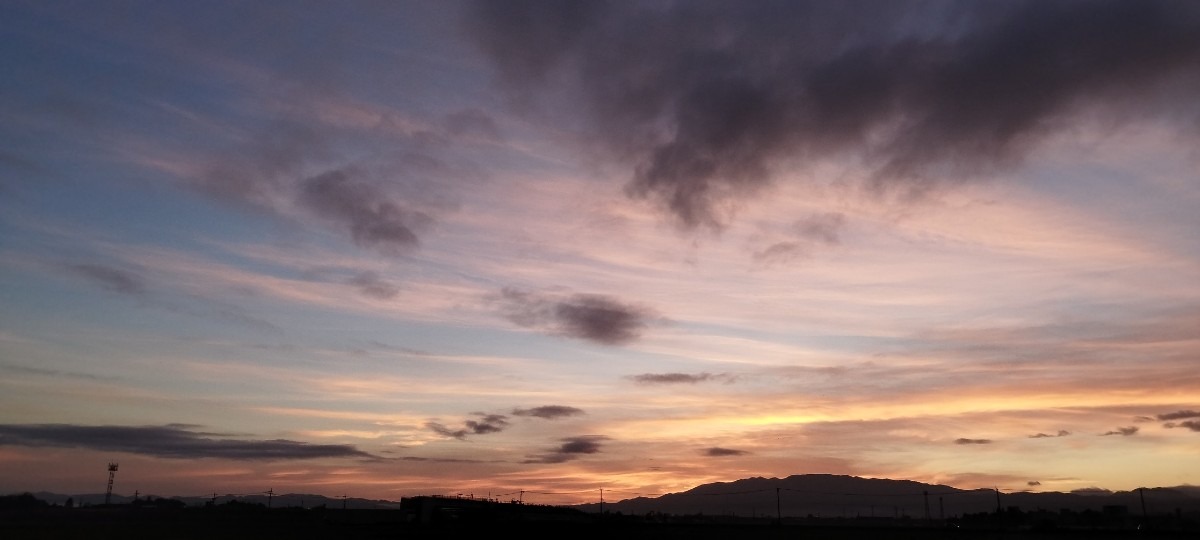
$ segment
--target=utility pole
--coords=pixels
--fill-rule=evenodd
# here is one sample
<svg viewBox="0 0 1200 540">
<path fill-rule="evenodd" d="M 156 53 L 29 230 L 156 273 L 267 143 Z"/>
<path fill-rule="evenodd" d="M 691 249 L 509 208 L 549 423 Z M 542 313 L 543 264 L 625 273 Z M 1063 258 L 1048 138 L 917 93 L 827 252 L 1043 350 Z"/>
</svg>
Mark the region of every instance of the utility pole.
<svg viewBox="0 0 1200 540">
<path fill-rule="evenodd" d="M 1147 520 L 1147 513 L 1144 495 L 1144 488 L 1138 488 L 1139 495 L 1140 499 L 1144 524 Z"/>
<path fill-rule="evenodd" d="M 776 495 L 777 517 L 777 525 L 782 523 L 781 513 L 780 492 L 780 488 L 776 486 Z"/>
<path fill-rule="evenodd" d="M 270 509 L 272 504 L 273 494 L 273 487 L 266 492 L 268 495 L 268 509 Z"/>
<path fill-rule="evenodd" d="M 938 501 L 939 499 L 939 511 L 940 519 L 945 521 L 944 502 L 943 497 L 939 496 Z"/>
<path fill-rule="evenodd" d="M 601 518 L 603 518 L 604 512 L 604 505 L 603 488 L 600 488 L 600 510 Z"/>
</svg>

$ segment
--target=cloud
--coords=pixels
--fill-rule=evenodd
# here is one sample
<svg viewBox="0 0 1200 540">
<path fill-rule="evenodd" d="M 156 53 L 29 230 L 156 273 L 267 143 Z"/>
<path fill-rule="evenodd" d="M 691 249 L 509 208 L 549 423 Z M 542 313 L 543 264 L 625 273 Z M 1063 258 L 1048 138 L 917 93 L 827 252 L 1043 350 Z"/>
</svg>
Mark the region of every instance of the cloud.
<svg viewBox="0 0 1200 540">
<path fill-rule="evenodd" d="M 721 378 L 722 379 L 728 379 L 728 375 L 718 374 L 712 374 L 705 372 L 696 374 L 678 373 L 666 373 L 654 374 L 650 373 L 627 376 L 627 378 L 639 384 L 650 385 L 677 384 L 693 384 Z"/>
<path fill-rule="evenodd" d="M 174 459 L 214 458 L 240 460 L 283 460 L 329 458 L 377 458 L 350 445 L 312 444 L 282 439 L 266 440 L 245 440 L 213 437 L 219 434 L 192 431 L 196 426 L 174 424 L 162 426 L 88 426 L 64 424 L 27 424 L 23 425 L 0 425 L 0 445 L 12 445 L 34 447 L 78 447 L 104 451 L 122 452 Z"/>
<path fill-rule="evenodd" d="M 1190 418 L 1200 418 L 1200 412 L 1189 410 L 1181 410 L 1175 412 L 1156 415 L 1156 418 L 1161 421 L 1176 420 Z"/>
<path fill-rule="evenodd" d="M 750 454 L 749 452 L 741 450 L 723 448 L 721 447 L 713 447 L 702 450 L 702 454 L 709 457 L 717 457 L 738 456 Z"/>
<path fill-rule="evenodd" d="M 484 435 L 503 431 L 509 424 L 506 416 L 498 414 L 473 413 L 481 419 L 477 420 L 468 419 L 463 421 L 463 428 L 453 429 L 436 422 L 427 422 L 426 427 L 434 432 L 444 436 L 462 440 L 469 435 Z"/>
<path fill-rule="evenodd" d="M 609 440 L 607 436 L 595 435 L 587 435 L 561 439 L 562 443 L 558 448 L 546 453 L 532 456 L 522 463 L 540 463 L 547 464 L 560 463 L 576 459 L 582 455 L 594 454 L 599 452 L 603 441 Z"/>
<path fill-rule="evenodd" d="M 1189 429 L 1193 431 L 1200 432 L 1200 421 L 1190 420 L 1182 422 L 1169 422 L 1163 425 L 1164 427 L 1171 428 L 1184 428 Z"/>
<path fill-rule="evenodd" d="M 753 257 L 756 262 L 780 262 L 807 255 L 816 247 L 823 246 L 835 246 L 840 244 L 840 234 L 845 225 L 845 217 L 842 213 L 828 212 L 826 213 L 815 213 L 805 218 L 795 221 L 787 232 L 788 240 L 777 242 L 755 252 Z"/>
<path fill-rule="evenodd" d="M 792 227 L 796 236 L 817 243 L 829 245 L 836 245 L 840 243 L 840 232 L 845 223 L 845 217 L 842 213 L 830 212 L 814 214 L 806 218 L 796 221 Z"/>
<path fill-rule="evenodd" d="M 1030 438 L 1048 438 L 1069 436 L 1071 433 L 1065 430 L 1059 430 L 1056 434 L 1052 435 L 1038 432 L 1040 433 L 1028 436 Z"/>
<path fill-rule="evenodd" d="M 513 409 L 512 414 L 516 416 L 528 416 L 546 419 L 553 419 L 586 414 L 582 409 L 573 407 L 556 405 L 550 405 L 548 406 L 542 406 L 529 409 Z"/>
<path fill-rule="evenodd" d="M 987 439 L 977 439 L 963 438 L 959 438 L 954 441 L 955 444 L 960 445 L 975 445 L 990 444 L 994 441 Z"/>
<path fill-rule="evenodd" d="M 1032 487 L 1041 485 L 1041 481 L 1031 480 L 1026 483 L 1027 485 Z"/>
<path fill-rule="evenodd" d="M 500 130 L 491 116 L 476 108 L 469 108 L 454 112 L 446 116 L 444 121 L 446 132 L 452 136 L 458 137 L 467 136 L 477 136 L 487 140 L 501 140 Z"/>
<path fill-rule="evenodd" d="M 586 131 L 598 144 L 631 165 L 626 190 L 630 197 L 652 199 L 686 228 L 723 226 L 732 203 L 760 193 L 781 166 L 847 157 L 868 167 L 873 188 L 917 195 L 938 185 L 937 177 L 963 178 L 1019 164 L 1043 140 L 1090 113 L 1117 121 L 1149 117 L 1192 105 L 1168 102 L 1168 96 L 1195 95 L 1200 67 L 1200 8 L 1195 3 L 1166 1 L 1016 2 L 958 5 L 952 2 L 808 1 L 634 3 L 517 1 L 499 2 L 475 1 L 465 20 L 465 30 L 494 68 L 500 83 L 529 108 L 535 102 L 587 115 Z M 1186 114 L 1177 121 L 1190 130 Z"/>
<path fill-rule="evenodd" d="M 383 300 L 388 300 L 396 297 L 399 293 L 399 288 L 384 280 L 376 272 L 365 271 L 355 275 L 348 280 L 348 283 L 357 287 L 362 294 L 375 298 Z"/>
<path fill-rule="evenodd" d="M 527 292 L 505 287 L 499 297 L 503 315 L 517 325 L 543 330 L 553 334 L 609 345 L 625 344 L 638 338 L 647 326 L 652 315 L 648 309 L 624 303 L 606 295 L 578 294 L 562 297 Z"/>
<path fill-rule="evenodd" d="M 428 225 L 432 220 L 430 216 L 422 212 L 407 209 L 399 203 L 385 195 L 377 186 L 354 177 L 353 171 L 337 169 L 305 179 L 301 184 L 300 201 L 307 207 L 322 216 L 337 222 L 347 229 L 354 243 L 361 247 L 374 249 L 386 255 L 402 254 L 418 246 L 419 242 L 415 231 Z"/>
<path fill-rule="evenodd" d="M 64 266 L 67 271 L 90 280 L 108 290 L 124 294 L 139 295 L 146 292 L 145 281 L 139 274 L 105 265 L 88 263 L 68 264 Z"/>
<path fill-rule="evenodd" d="M 1116 429 L 1100 434 L 1102 436 L 1113 436 L 1111 435 L 1130 436 L 1135 435 L 1140 429 L 1136 426 L 1129 426 L 1127 427 L 1120 427 Z"/>
</svg>

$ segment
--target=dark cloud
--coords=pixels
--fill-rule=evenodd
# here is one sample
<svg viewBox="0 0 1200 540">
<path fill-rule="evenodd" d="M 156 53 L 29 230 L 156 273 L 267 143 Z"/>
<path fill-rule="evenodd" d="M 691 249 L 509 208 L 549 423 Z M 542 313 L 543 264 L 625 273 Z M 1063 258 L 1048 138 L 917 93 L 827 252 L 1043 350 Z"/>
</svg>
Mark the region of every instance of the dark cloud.
<svg viewBox="0 0 1200 540">
<path fill-rule="evenodd" d="M 1040 433 L 1035 434 L 1028 437 L 1030 438 L 1045 438 L 1060 437 L 1069 436 L 1071 433 L 1065 430 L 1059 430 L 1056 434 L 1050 435 L 1052 434 Z"/>
<path fill-rule="evenodd" d="M 384 280 L 375 272 L 366 271 L 358 273 L 349 279 L 348 283 L 357 287 L 362 294 L 375 298 L 383 300 L 388 300 L 396 297 L 399 293 L 399 288 Z"/>
<path fill-rule="evenodd" d="M 470 108 L 451 113 L 445 117 L 445 129 L 452 136 L 477 136 L 489 140 L 497 140 L 501 138 L 500 132 L 494 120 L 489 115 L 478 109 Z"/>
<path fill-rule="evenodd" d="M 459 439 L 464 439 L 469 435 L 483 435 L 501 432 L 509 425 L 506 415 L 479 413 L 474 413 L 479 419 L 471 419 L 463 420 L 463 428 L 453 429 L 436 422 L 427 422 L 425 427 L 443 436 Z"/>
<path fill-rule="evenodd" d="M 1041 485 L 1040 481 L 1033 480 L 1027 482 L 1027 485 L 1032 487 Z"/>
<path fill-rule="evenodd" d="M 973 445 L 990 444 L 993 442 L 988 439 L 977 439 L 963 438 L 959 438 L 954 441 L 955 444 L 960 445 Z"/>
<path fill-rule="evenodd" d="M 607 345 L 617 345 L 627 343 L 637 339 L 648 325 L 652 313 L 645 308 L 623 303 L 609 296 L 589 294 L 576 294 L 564 297 L 527 292 L 505 287 L 499 297 L 502 313 L 507 319 L 520 326 L 541 329 L 551 333 Z"/>
<path fill-rule="evenodd" d="M 721 447 L 713 447 L 702 450 L 702 454 L 709 457 L 720 457 L 737 456 L 749 454 L 749 452 L 741 450 L 723 448 Z"/>
<path fill-rule="evenodd" d="M 679 373 L 666 373 L 654 374 L 650 373 L 628 376 L 627 378 L 639 384 L 653 385 L 674 384 L 693 384 L 716 379 L 728 379 L 728 375 L 704 373 L 695 374 Z"/>
<path fill-rule="evenodd" d="M 1130 436 L 1135 435 L 1140 429 L 1136 426 L 1129 426 L 1127 427 L 1120 427 L 1116 429 L 1100 434 L 1102 436 L 1113 436 L 1111 435 Z"/>
<path fill-rule="evenodd" d="M 1171 428 L 1185 428 L 1194 431 L 1200 432 L 1200 421 L 1192 420 L 1189 420 L 1181 422 L 1169 422 L 1164 425 L 1164 427 Z"/>
<path fill-rule="evenodd" d="M 1175 412 L 1155 415 L 1159 421 L 1166 421 L 1190 418 L 1200 418 L 1200 412 L 1189 410 L 1181 410 Z"/>
<path fill-rule="evenodd" d="M 513 409 L 512 414 L 516 416 L 529 416 L 546 419 L 554 419 L 585 414 L 583 410 L 578 408 L 566 406 L 553 405 L 543 406 L 528 409 Z"/>
<path fill-rule="evenodd" d="M 240 460 L 285 460 L 339 457 L 344 458 L 377 458 L 350 445 L 318 445 L 282 439 L 266 440 L 245 440 L 226 438 L 215 438 L 223 435 L 194 431 L 197 426 L 178 424 L 159 426 L 87 426 L 63 424 L 28 424 L 24 425 L 0 425 L 0 445 L 10 445 L 34 447 L 78 447 L 104 451 L 122 452 L 174 459 L 214 458 Z"/>
<path fill-rule="evenodd" d="M 423 212 L 410 210 L 388 197 L 375 185 L 355 178 L 351 170 L 333 170 L 304 180 L 301 187 L 300 199 L 303 204 L 318 214 L 346 226 L 353 241 L 361 247 L 374 249 L 384 254 L 393 255 L 404 253 L 418 245 L 417 229 L 427 226 L 433 220 Z"/>
<path fill-rule="evenodd" d="M 543 103 L 587 116 L 586 130 L 602 146 L 632 164 L 627 193 L 657 202 L 686 227 L 722 226 L 729 203 L 760 192 L 778 167 L 848 156 L 873 170 L 872 187 L 912 195 L 936 187 L 936 177 L 962 178 L 1017 164 L 1045 138 L 1089 113 L 1116 121 L 1146 117 L 1192 105 L 1167 103 L 1168 97 L 1200 92 L 1200 4 L 1172 0 L 1020 1 L 998 3 L 908 2 L 885 0 L 720 2 L 670 2 L 480 1 L 467 13 L 466 32 L 495 67 L 500 81 L 526 104 Z"/>
<path fill-rule="evenodd" d="M 523 463 L 560 463 L 576 459 L 582 455 L 599 453 L 603 442 L 610 439 L 608 437 L 597 435 L 587 435 L 562 439 L 562 444 L 556 449 L 549 452 L 532 456 Z"/>
<path fill-rule="evenodd" d="M 87 263 L 65 265 L 66 270 L 70 272 L 88 279 L 108 290 L 124 294 L 139 295 L 146 292 L 145 281 L 139 274 L 106 265 Z"/>
<path fill-rule="evenodd" d="M 430 458 L 415 456 L 399 457 L 397 460 L 405 461 L 439 463 L 487 463 L 484 461 L 467 459 L 445 458 Z"/>
</svg>

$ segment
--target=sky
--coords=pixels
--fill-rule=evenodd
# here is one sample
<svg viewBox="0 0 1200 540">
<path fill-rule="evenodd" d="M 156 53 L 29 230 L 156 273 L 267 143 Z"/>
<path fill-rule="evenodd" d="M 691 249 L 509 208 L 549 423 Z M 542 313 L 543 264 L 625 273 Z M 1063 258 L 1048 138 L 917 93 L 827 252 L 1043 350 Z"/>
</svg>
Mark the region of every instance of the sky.
<svg viewBox="0 0 1200 540">
<path fill-rule="evenodd" d="M 393 500 L 416 495 L 459 494 L 562 505 L 656 495 L 744 478 L 826 473 L 1016 491 L 1118 490 L 1200 483 L 1200 99 L 1200 3 L 1189 1 L 524 1 L 5 1 L 0 2 L 0 492 L 104 493 L 110 461 L 118 464 L 113 493 L 176 496 L 294 492 Z"/>
</svg>

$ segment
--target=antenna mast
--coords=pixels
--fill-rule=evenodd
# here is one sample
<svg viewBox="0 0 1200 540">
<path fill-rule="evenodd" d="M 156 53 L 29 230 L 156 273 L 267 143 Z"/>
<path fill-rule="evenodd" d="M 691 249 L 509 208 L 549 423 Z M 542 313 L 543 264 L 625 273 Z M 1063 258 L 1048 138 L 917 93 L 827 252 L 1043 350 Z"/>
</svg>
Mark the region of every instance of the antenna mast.
<svg viewBox="0 0 1200 540">
<path fill-rule="evenodd" d="M 108 470 L 109 474 L 105 499 L 105 505 L 111 504 L 110 502 L 115 475 L 118 469 L 118 463 L 114 462 L 110 462 L 108 465 Z"/>
</svg>

